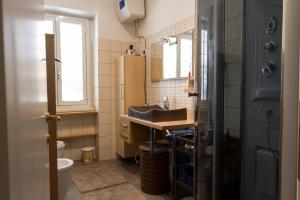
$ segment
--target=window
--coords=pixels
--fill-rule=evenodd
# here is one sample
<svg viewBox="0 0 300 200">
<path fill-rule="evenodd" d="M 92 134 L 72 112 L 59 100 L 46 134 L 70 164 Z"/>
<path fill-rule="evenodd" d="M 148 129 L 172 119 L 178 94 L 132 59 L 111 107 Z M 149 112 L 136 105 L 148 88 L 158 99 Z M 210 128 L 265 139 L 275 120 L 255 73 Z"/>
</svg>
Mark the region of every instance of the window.
<svg viewBox="0 0 300 200">
<path fill-rule="evenodd" d="M 56 39 L 56 58 L 62 62 L 57 63 L 57 102 L 58 106 L 88 105 L 89 93 L 90 93 L 88 87 L 89 83 L 88 76 L 88 47 L 87 49 L 88 39 L 88 21 L 84 19 L 67 17 L 65 16 L 59 16 L 49 15 L 45 21 L 46 27 L 46 33 L 54 34 Z"/>
<path fill-rule="evenodd" d="M 203 29 L 201 31 L 201 78 L 201 100 L 205 101 L 206 99 L 207 101 L 207 96 L 208 90 L 207 92 L 208 84 L 208 31 Z"/>
</svg>

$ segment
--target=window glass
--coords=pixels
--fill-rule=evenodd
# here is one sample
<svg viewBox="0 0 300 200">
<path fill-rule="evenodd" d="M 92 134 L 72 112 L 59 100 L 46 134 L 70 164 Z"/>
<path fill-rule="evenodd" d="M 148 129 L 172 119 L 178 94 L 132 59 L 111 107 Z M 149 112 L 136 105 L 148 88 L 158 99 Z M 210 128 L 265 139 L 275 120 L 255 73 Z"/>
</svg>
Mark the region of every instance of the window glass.
<svg viewBox="0 0 300 200">
<path fill-rule="evenodd" d="M 72 23 L 66 22 L 60 22 L 60 45 L 61 63 L 62 61 L 60 74 L 61 82 L 61 95 L 62 101 L 84 101 L 84 75 L 83 68 L 84 70 L 83 63 L 84 65 L 83 54 L 84 51 L 83 46 L 83 29 L 81 24 Z"/>
<path fill-rule="evenodd" d="M 54 23 L 53 20 L 45 20 L 45 33 L 48 34 L 54 34 L 54 29 L 53 31 L 54 27 Z"/>
</svg>

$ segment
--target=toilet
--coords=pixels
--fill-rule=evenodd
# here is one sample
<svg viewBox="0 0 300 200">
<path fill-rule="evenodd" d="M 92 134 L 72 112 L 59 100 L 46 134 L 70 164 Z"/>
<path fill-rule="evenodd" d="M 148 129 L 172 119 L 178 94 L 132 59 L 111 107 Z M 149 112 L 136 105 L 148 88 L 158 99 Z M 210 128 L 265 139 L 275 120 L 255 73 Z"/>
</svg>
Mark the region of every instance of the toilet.
<svg viewBox="0 0 300 200">
<path fill-rule="evenodd" d="M 67 193 L 70 185 L 71 183 L 71 169 L 73 165 L 74 162 L 71 160 L 70 159 L 58 158 L 57 162 L 58 168 L 58 176 L 59 200 L 64 200 Z"/>
<path fill-rule="evenodd" d="M 67 193 L 70 185 L 71 183 L 71 170 L 74 163 L 73 160 L 64 158 L 64 153 L 65 143 L 62 141 L 57 141 L 57 154 L 58 160 L 57 158 L 58 176 L 59 200 L 64 200 Z"/>
</svg>

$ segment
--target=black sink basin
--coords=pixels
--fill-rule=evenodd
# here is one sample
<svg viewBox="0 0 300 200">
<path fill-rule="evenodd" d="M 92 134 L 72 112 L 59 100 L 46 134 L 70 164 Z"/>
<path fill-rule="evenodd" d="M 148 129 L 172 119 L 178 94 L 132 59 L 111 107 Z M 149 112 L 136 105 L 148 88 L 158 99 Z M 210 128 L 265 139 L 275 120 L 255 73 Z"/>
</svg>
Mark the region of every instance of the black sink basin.
<svg viewBox="0 0 300 200">
<path fill-rule="evenodd" d="M 166 110 L 161 107 L 157 105 L 154 105 L 150 106 L 130 106 L 128 109 L 128 116 L 136 118 L 153 122 L 158 122 L 173 121 L 186 120 L 187 118 L 187 109 L 185 108 L 180 109 Z"/>
</svg>

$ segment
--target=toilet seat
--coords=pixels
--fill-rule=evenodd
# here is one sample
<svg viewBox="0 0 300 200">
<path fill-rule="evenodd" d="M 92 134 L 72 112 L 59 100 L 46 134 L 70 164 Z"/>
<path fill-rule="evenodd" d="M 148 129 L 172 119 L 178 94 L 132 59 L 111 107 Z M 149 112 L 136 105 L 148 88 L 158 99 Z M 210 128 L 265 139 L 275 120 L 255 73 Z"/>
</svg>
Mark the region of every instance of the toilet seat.
<svg viewBox="0 0 300 200">
<path fill-rule="evenodd" d="M 65 171 L 72 167 L 73 163 L 74 164 L 73 160 L 61 158 L 59 158 L 58 157 L 57 162 L 58 171 L 61 172 Z"/>
</svg>

